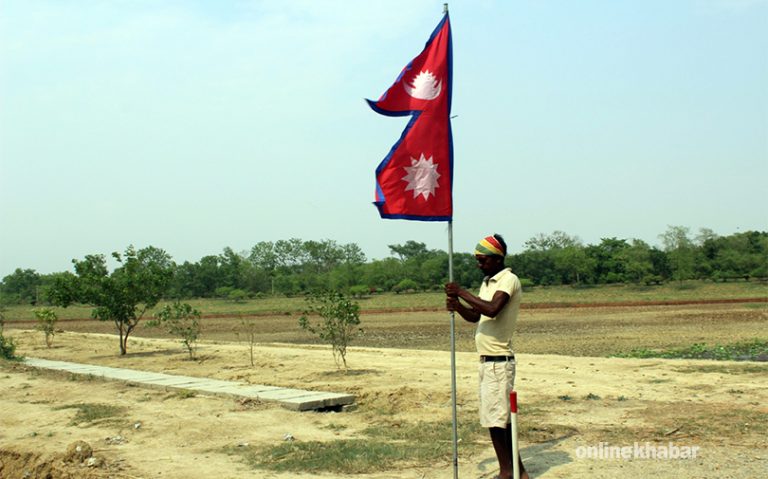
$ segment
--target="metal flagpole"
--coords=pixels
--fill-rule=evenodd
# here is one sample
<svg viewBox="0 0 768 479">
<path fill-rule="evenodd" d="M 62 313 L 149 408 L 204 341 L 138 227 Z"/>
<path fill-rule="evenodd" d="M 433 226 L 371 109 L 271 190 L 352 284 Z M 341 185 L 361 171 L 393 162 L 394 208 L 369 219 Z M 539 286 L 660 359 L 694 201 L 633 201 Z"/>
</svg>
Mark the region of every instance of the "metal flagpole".
<svg viewBox="0 0 768 479">
<path fill-rule="evenodd" d="M 451 383 L 452 417 L 453 451 L 453 463 L 454 479 L 458 479 L 458 441 L 457 418 L 457 404 L 456 367 L 455 340 L 455 311 L 450 311 L 450 329 Z M 452 219 L 448 223 L 448 238 L 449 246 L 448 250 L 449 270 L 449 282 L 454 282 L 453 271 L 453 236 Z"/>
<path fill-rule="evenodd" d="M 453 454 L 453 475 L 454 479 L 458 479 L 458 439 L 457 416 L 457 397 L 456 374 L 455 328 L 455 311 L 450 311 L 450 351 L 451 373 L 451 391 L 452 413 L 452 432 Z M 449 282 L 454 282 L 453 263 L 453 224 L 452 219 L 448 221 L 448 242 Z M 448 3 L 444 3 L 443 15 L 448 14 Z"/>
</svg>

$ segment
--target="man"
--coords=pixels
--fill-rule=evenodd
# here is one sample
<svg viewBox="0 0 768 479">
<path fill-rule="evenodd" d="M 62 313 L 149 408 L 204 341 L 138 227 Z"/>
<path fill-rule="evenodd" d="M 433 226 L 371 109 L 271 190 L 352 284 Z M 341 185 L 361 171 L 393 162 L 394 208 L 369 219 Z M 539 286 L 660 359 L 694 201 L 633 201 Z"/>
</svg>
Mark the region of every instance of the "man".
<svg viewBox="0 0 768 479">
<path fill-rule="evenodd" d="M 513 389 L 515 373 L 515 362 L 512 340 L 521 299 L 521 285 L 517 276 L 504 266 L 504 259 L 508 248 L 501 235 L 496 234 L 480 240 L 474 252 L 479 267 L 485 275 L 477 296 L 468 292 L 455 283 L 445 284 L 447 310 L 458 312 L 462 318 L 477 325 L 475 337 L 477 350 L 480 355 L 479 377 L 480 381 L 480 401 L 479 408 L 481 425 L 488 428 L 500 469 L 499 479 L 513 478 L 509 393 Z M 521 479 L 529 478 L 519 457 L 517 457 Z"/>
</svg>

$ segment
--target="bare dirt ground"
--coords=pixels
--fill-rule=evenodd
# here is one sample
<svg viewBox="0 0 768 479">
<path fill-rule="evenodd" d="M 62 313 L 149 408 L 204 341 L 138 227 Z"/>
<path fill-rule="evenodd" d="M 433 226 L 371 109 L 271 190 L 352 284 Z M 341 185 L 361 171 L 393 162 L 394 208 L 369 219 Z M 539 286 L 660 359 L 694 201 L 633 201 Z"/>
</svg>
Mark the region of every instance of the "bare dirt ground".
<svg viewBox="0 0 768 479">
<path fill-rule="evenodd" d="M 128 356 L 118 357 L 115 335 L 80 332 L 59 333 L 49 350 L 40 332 L 18 329 L 5 331 L 18 342 L 18 353 L 27 356 L 272 385 L 356 394 L 358 409 L 342 413 L 292 412 L 271 404 L 137 387 L 117 382 L 34 370 L 10 363 L 0 363 L 0 478 L 226 478 L 351 477 L 340 473 L 277 472 L 247 465 L 241 455 L 226 453 L 241 448 L 276 446 L 289 435 L 298 443 L 312 441 L 332 442 L 366 437 L 365 428 L 372 426 L 398 428 L 410 424 L 450 423 L 450 358 L 446 351 L 358 346 L 349 350 L 349 373 L 338 371 L 327 346 L 262 341 L 255 348 L 255 366 L 250 365 L 246 343 L 222 340 L 201 342 L 196 361 L 191 361 L 175 339 L 131 337 Z M 664 344 L 675 334 L 705 339 L 753 337 L 766 323 L 765 309 L 727 309 L 699 312 L 682 308 L 655 313 L 641 309 L 622 332 L 601 311 L 585 312 L 567 321 L 590 323 L 594 330 L 589 336 L 563 333 L 569 329 L 552 318 L 565 314 L 549 311 L 529 312 L 527 324 L 521 316 L 522 338 L 520 342 L 516 388 L 520 394 L 522 454 L 533 478 L 602 477 L 758 478 L 768 475 L 768 365 L 763 363 L 585 357 L 591 351 L 604 351 L 610 341 L 640 346 L 634 337 L 650 336 L 649 345 Z M 696 459 L 593 459 L 580 457 L 584 447 L 631 446 L 635 443 L 659 446 L 698 446 Z M 452 478 L 450 435 L 438 447 L 445 447 L 447 457 L 433 464 L 407 459 L 386 470 L 357 474 L 365 478 Z M 476 354 L 464 351 L 457 354 L 458 412 L 460 424 L 476 423 Z M 460 478 L 490 478 L 497 472 L 490 442 L 481 436 L 472 444 L 460 444 Z M 110 405 L 124 408 L 114 417 L 93 421 L 76 416 L 78 404 Z M 538 340 L 543 351 L 551 342 L 567 349 L 569 342 L 597 342 L 602 346 L 571 351 L 575 356 L 527 353 Z M 93 448 L 92 468 L 84 465 L 69 446 L 82 440 Z M 410 314 L 393 324 L 432 324 L 430 317 Z M 388 327 L 369 317 L 370 335 L 385 337 Z M 658 323 L 658 334 L 637 328 L 637 322 Z M 279 324 L 271 324 L 276 330 L 268 341 L 297 339 L 282 335 Z M 433 344 L 429 338 L 414 339 L 417 348 Z M 465 350 L 468 330 L 460 330 Z M 659 314 L 678 318 L 661 322 Z"/>
</svg>

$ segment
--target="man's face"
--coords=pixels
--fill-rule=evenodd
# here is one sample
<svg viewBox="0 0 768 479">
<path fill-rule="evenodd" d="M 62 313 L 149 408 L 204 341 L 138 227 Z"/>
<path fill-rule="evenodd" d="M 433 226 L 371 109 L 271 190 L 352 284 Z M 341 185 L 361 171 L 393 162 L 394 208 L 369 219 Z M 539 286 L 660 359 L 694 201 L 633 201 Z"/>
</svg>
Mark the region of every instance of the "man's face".
<svg viewBox="0 0 768 479">
<path fill-rule="evenodd" d="M 503 265 L 503 258 L 499 256 L 485 255 L 475 255 L 477 261 L 478 267 L 482 270 L 485 275 L 492 275 L 496 273 L 502 269 Z"/>
</svg>

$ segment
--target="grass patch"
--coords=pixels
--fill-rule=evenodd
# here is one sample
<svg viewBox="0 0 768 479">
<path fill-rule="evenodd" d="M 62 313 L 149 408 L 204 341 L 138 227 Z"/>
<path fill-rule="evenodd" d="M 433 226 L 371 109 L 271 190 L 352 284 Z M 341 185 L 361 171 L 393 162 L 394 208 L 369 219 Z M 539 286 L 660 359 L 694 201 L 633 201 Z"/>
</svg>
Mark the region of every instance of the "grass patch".
<svg viewBox="0 0 768 479">
<path fill-rule="evenodd" d="M 106 404 L 90 403 L 80 403 L 76 404 L 66 405 L 54 408 L 54 410 L 77 409 L 77 412 L 69 424 L 74 425 L 84 424 L 88 426 L 99 424 L 116 424 L 124 422 L 122 417 L 126 411 L 124 407 Z"/>
<path fill-rule="evenodd" d="M 645 413 L 645 417 L 653 417 L 655 426 L 653 433 L 657 440 L 662 440 L 666 437 L 673 437 L 668 431 L 676 431 L 675 435 L 697 438 L 714 441 L 722 441 L 725 437 L 735 441 L 748 441 L 765 437 L 768 432 L 768 413 L 759 411 L 733 407 L 723 407 L 719 405 L 695 404 L 686 404 L 684 413 L 680 410 L 678 405 L 670 404 L 655 404 L 649 406 Z"/>
<path fill-rule="evenodd" d="M 614 444 L 638 442 L 666 443 L 670 441 L 725 446 L 732 444 L 760 447 L 768 433 L 768 413 L 758 410 L 733 407 L 726 407 L 722 404 L 672 403 L 663 403 L 647 402 L 643 408 L 635 409 L 626 412 L 625 418 L 637 424 L 633 426 L 620 426 L 586 429 L 579 432 L 584 441 L 598 442 L 603 441 Z"/>
<path fill-rule="evenodd" d="M 528 444 L 535 443 L 540 443 L 552 441 L 580 433 L 580 431 L 574 427 L 560 424 L 544 423 L 546 424 L 529 424 L 524 422 L 519 425 L 518 431 L 521 441 Z M 490 440 L 487 442 L 490 444 Z"/>
<path fill-rule="evenodd" d="M 764 309 L 768 309 L 768 305 L 764 303 L 747 303 L 742 306 L 748 309 L 760 309 L 760 310 Z"/>
<path fill-rule="evenodd" d="M 193 390 L 185 389 L 178 389 L 180 390 L 173 391 L 165 395 L 164 400 L 175 399 L 179 399 L 181 400 L 194 398 L 197 396 L 197 392 Z"/>
<path fill-rule="evenodd" d="M 452 427 L 450 422 L 434 423 L 389 423 L 369 427 L 361 433 L 366 437 L 329 441 L 299 441 L 285 442 L 273 447 L 226 447 L 224 453 L 241 455 L 252 467 L 282 472 L 358 474 L 374 472 L 391 471 L 401 465 L 413 463 L 431 463 L 450 460 L 452 456 Z M 485 431 L 474 421 L 459 427 L 459 437 L 464 450 L 479 442 L 480 437 L 485 437 Z"/>
<path fill-rule="evenodd" d="M 664 350 L 653 350 L 645 348 L 634 349 L 628 352 L 615 355 L 615 357 L 632 358 L 654 358 L 677 359 L 701 359 L 747 361 L 768 361 L 768 341 L 756 339 L 756 340 L 738 342 L 728 345 L 717 345 L 709 346 L 703 343 L 696 343 L 687 347 Z"/>
<path fill-rule="evenodd" d="M 526 288 L 523 307 L 539 303 L 556 304 L 655 301 L 697 300 L 768 297 L 768 287 L 765 283 L 740 281 L 717 283 L 706 281 L 685 281 L 682 288 L 677 281 L 650 287 L 631 285 L 606 285 L 583 287 L 561 286 L 541 286 Z M 191 299 L 187 301 L 204 315 L 227 315 L 242 316 L 268 314 L 283 315 L 300 315 L 305 306 L 303 294 L 295 297 L 270 296 L 238 302 L 222 299 Z M 410 311 L 424 309 L 444 310 L 444 294 L 440 292 L 423 292 L 411 294 L 398 294 L 390 293 L 376 294 L 359 300 L 362 312 L 373 310 L 391 310 Z M 85 305 L 72 305 L 66 308 L 51 307 L 60 319 L 90 319 L 93 307 Z M 36 319 L 29 305 L 9 305 L 4 313 L 8 325 L 21 320 L 32 321 Z M 165 301 L 146 313 L 151 316 L 171 302 Z"/>
<path fill-rule="evenodd" d="M 656 378 L 646 381 L 650 384 L 660 384 L 672 382 L 672 379 L 660 378 Z"/>
<path fill-rule="evenodd" d="M 69 373 L 67 375 L 67 380 L 74 382 L 81 381 L 85 381 L 90 382 L 95 380 L 97 378 L 93 374 L 89 374 L 85 375 L 83 374 Z"/>
<path fill-rule="evenodd" d="M 673 369 L 677 372 L 687 374 L 712 373 L 716 373 L 732 375 L 751 374 L 768 374 L 768 364 L 749 364 L 723 365 L 716 364 L 712 365 L 683 366 Z"/>
<path fill-rule="evenodd" d="M 347 429 L 346 425 L 332 423 L 323 427 L 323 429 L 331 430 L 332 431 L 339 432 Z"/>
</svg>

